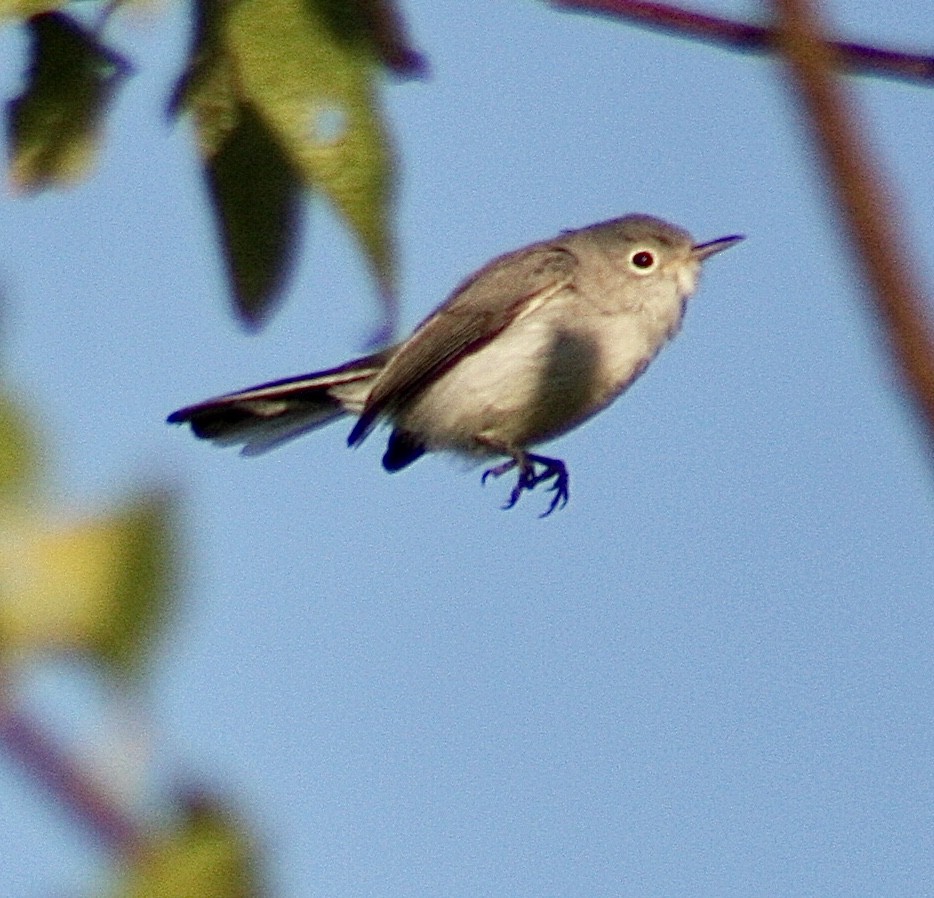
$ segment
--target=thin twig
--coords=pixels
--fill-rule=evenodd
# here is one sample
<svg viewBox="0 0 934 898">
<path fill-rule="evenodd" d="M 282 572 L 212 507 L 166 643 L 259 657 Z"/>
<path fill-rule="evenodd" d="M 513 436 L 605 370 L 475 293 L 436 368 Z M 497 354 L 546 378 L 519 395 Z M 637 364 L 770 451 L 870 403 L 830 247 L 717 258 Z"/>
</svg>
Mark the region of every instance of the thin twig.
<svg viewBox="0 0 934 898">
<path fill-rule="evenodd" d="M 673 5 L 645 0 L 549 0 L 554 6 L 574 11 L 599 14 L 625 20 L 640 27 L 669 32 L 677 36 L 708 42 L 738 52 L 776 53 L 776 33 L 773 27 L 745 23 L 686 10 Z M 906 80 L 934 87 L 934 56 L 928 54 L 908 53 L 847 42 L 834 42 L 835 60 L 843 69 L 859 74 Z"/>
<path fill-rule="evenodd" d="M 145 839 L 143 832 L 81 768 L 79 764 L 59 747 L 27 714 L 12 707 L 7 695 L 0 694 L 0 743 L 10 755 L 16 757 L 29 773 L 49 791 L 60 805 L 67 807 L 84 826 L 109 849 L 116 852 L 123 860 L 138 856 L 144 851 Z"/>
<path fill-rule="evenodd" d="M 777 14 L 781 50 L 789 65 L 792 82 L 806 116 L 807 124 L 822 155 L 831 190 L 850 239 L 856 261 L 873 298 L 878 316 L 886 329 L 892 352 L 911 396 L 928 429 L 934 455 L 934 335 L 928 322 L 922 289 L 912 265 L 908 245 L 899 225 L 901 218 L 895 206 L 892 189 L 861 138 L 859 122 L 846 93 L 833 76 L 834 49 L 822 39 L 819 21 L 810 0 L 772 0 Z"/>
<path fill-rule="evenodd" d="M 96 39 L 101 40 L 104 30 L 120 7 L 123 3 L 123 0 L 110 0 L 99 10 L 98 14 L 90 31 Z"/>
</svg>

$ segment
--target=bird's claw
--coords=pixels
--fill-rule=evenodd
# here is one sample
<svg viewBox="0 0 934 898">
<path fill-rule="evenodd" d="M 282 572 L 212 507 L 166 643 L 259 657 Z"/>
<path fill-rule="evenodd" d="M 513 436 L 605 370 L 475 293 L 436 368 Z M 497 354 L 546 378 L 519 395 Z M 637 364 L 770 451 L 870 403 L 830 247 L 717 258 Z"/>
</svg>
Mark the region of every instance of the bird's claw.
<svg viewBox="0 0 934 898">
<path fill-rule="evenodd" d="M 501 476 L 516 467 L 518 463 L 513 459 L 511 459 L 488 469 L 482 474 L 481 481 L 482 485 L 486 483 L 488 477 L 492 477 L 497 478 Z"/>
<path fill-rule="evenodd" d="M 548 490 L 554 493 L 548 508 L 538 517 L 547 517 L 559 507 L 563 507 L 567 504 L 569 496 L 569 478 L 565 464 L 561 460 L 535 455 L 526 455 L 522 460 L 512 459 L 486 470 L 481 479 L 482 485 L 490 476 L 497 478 L 518 466 L 519 472 L 516 484 L 511 491 L 509 498 L 502 507 L 505 511 L 515 506 L 524 491 L 531 491 L 540 484 L 552 480 Z M 541 471 L 536 470 L 536 464 L 543 466 Z"/>
</svg>

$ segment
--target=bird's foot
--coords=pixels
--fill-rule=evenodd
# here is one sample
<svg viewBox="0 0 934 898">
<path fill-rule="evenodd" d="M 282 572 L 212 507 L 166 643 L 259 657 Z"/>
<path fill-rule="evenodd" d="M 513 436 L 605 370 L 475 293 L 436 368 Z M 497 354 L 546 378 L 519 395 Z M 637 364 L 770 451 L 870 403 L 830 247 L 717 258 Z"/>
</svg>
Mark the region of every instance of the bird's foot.
<svg viewBox="0 0 934 898">
<path fill-rule="evenodd" d="M 482 476 L 481 482 L 485 483 L 489 476 L 497 478 L 518 467 L 519 472 L 516 484 L 511 491 L 510 496 L 503 508 L 508 510 L 516 504 L 524 491 L 531 491 L 540 484 L 549 481 L 553 481 L 548 490 L 554 493 L 548 508 L 540 517 L 547 517 L 557 508 L 566 506 L 569 496 L 569 478 L 565 464 L 560 460 L 532 454 L 524 454 L 486 470 Z M 541 471 L 536 469 L 536 465 L 541 465 Z"/>
</svg>

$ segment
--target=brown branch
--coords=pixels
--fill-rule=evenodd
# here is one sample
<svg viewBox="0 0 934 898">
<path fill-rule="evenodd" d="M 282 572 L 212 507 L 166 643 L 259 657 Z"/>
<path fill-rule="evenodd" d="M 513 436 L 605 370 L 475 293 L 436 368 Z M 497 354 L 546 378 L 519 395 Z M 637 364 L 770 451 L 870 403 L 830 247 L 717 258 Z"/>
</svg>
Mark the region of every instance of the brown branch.
<svg viewBox="0 0 934 898">
<path fill-rule="evenodd" d="M 635 25 L 713 44 L 739 52 L 773 53 L 777 51 L 777 34 L 773 27 L 749 24 L 686 10 L 673 5 L 645 0 L 549 0 L 554 6 L 574 11 L 599 14 L 625 20 Z M 890 50 L 846 42 L 831 42 L 835 52 L 835 64 L 854 73 L 899 79 L 934 85 L 934 56 Z"/>
<path fill-rule="evenodd" d="M 125 860 L 139 855 L 144 851 L 145 839 L 142 831 L 87 774 L 84 770 L 43 732 L 28 715 L 13 708 L 2 684 L 0 684 L 0 744 L 25 767 L 30 774 L 46 788 L 60 804 L 68 808 L 79 821 L 108 848 Z"/>
<path fill-rule="evenodd" d="M 907 250 L 908 245 L 898 225 L 901 219 L 881 168 L 875 163 L 861 138 L 858 119 L 850 105 L 849 98 L 833 76 L 834 48 L 822 40 L 820 24 L 810 0 L 772 0 L 778 17 L 777 34 L 790 69 L 791 79 L 814 139 L 822 155 L 830 187 L 850 239 L 857 264 L 875 302 L 876 311 L 888 335 L 890 347 L 911 396 L 928 429 L 934 455 L 934 335 L 925 314 L 926 304 Z"/>
</svg>

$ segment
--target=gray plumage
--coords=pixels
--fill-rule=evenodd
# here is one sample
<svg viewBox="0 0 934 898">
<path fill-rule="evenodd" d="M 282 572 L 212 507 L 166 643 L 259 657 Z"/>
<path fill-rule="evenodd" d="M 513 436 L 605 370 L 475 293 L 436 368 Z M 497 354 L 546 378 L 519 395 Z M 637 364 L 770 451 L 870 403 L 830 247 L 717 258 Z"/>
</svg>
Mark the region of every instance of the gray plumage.
<svg viewBox="0 0 934 898">
<path fill-rule="evenodd" d="M 401 469 L 427 451 L 451 451 L 475 457 L 506 457 L 506 461 L 488 470 L 483 479 L 517 468 L 519 473 L 507 507 L 514 505 L 523 492 L 549 480 L 554 494 L 545 515 L 568 500 L 568 476 L 563 462 L 529 452 L 532 447 L 569 431 L 604 408 L 640 375 L 662 346 L 678 331 L 703 260 L 741 240 L 737 235 L 697 245 L 686 231 L 651 216 L 632 215 L 579 229 L 496 258 L 466 280 L 400 344 L 333 369 L 265 384 L 184 408 L 169 416 L 170 423 L 190 423 L 195 435 L 224 444 L 242 444 L 244 454 L 257 454 L 348 414 L 358 416 L 347 442 L 359 444 L 382 419 L 394 427 L 383 462 L 388 471 Z"/>
</svg>

